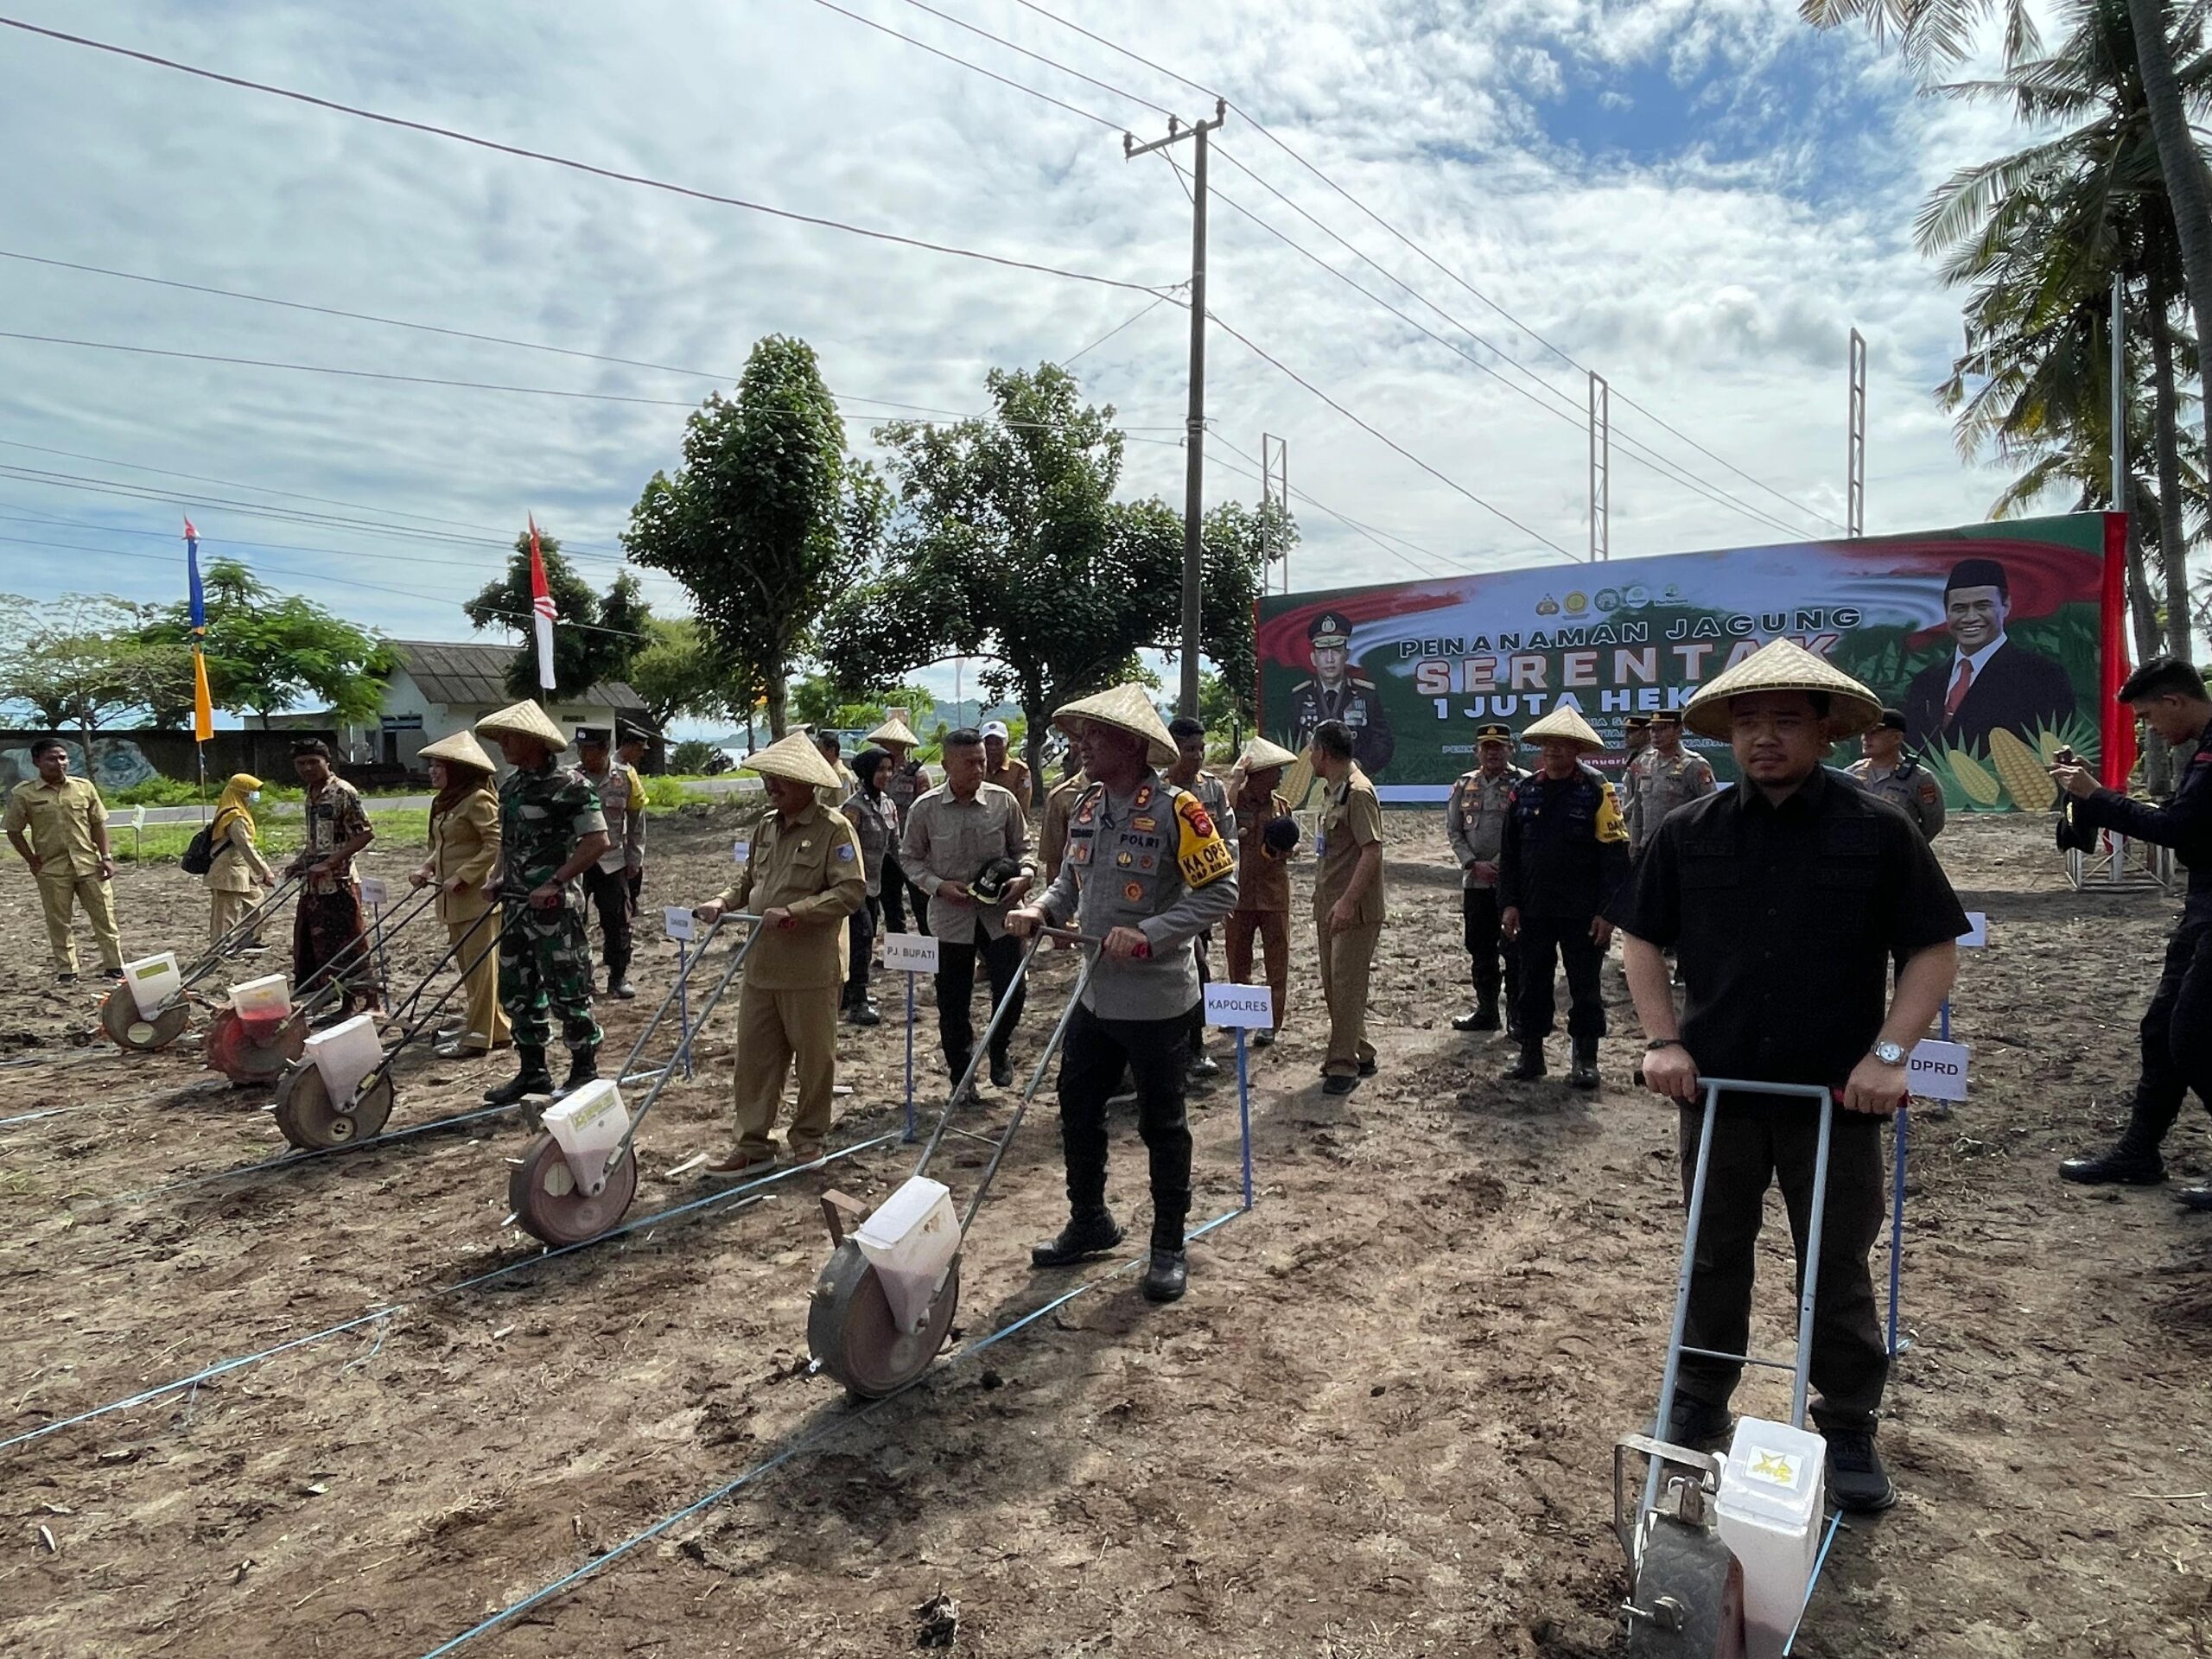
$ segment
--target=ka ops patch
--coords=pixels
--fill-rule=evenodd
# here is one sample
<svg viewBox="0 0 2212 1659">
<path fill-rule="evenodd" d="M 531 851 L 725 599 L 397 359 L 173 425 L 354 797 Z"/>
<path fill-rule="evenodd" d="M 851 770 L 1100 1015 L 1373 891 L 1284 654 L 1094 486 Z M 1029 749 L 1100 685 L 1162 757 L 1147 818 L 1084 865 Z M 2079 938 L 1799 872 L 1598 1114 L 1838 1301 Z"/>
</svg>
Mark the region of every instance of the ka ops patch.
<svg viewBox="0 0 2212 1659">
<path fill-rule="evenodd" d="M 1186 887 L 1195 891 L 1233 873 L 1234 857 L 1202 804 L 1194 797 L 1185 794 L 1178 798 L 1175 807 L 1178 830 L 1176 858 Z"/>
</svg>

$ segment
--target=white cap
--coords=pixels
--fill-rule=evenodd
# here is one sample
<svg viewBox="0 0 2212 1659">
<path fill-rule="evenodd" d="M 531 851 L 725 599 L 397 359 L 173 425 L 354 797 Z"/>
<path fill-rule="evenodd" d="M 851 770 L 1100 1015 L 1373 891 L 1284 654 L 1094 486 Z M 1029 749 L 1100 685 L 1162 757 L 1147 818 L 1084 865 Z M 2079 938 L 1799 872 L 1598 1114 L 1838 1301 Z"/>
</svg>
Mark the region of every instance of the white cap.
<svg viewBox="0 0 2212 1659">
<path fill-rule="evenodd" d="M 993 721 L 984 723 L 980 729 L 980 735 L 987 740 L 994 736 L 1005 741 L 1009 737 L 1008 728 L 1005 721 Z"/>
</svg>

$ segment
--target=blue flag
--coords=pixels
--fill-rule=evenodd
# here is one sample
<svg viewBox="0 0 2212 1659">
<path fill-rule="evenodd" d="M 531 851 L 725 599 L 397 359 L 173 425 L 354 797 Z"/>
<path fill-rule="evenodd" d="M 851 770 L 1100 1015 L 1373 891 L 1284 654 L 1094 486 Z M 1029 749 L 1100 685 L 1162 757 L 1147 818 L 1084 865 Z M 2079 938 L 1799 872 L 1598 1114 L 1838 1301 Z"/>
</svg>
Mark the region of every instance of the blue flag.
<svg viewBox="0 0 2212 1659">
<path fill-rule="evenodd" d="M 197 558 L 198 538 L 196 531 L 188 517 L 184 522 L 184 537 L 188 549 L 190 620 L 194 637 L 204 636 L 207 626 L 205 600 Z"/>
</svg>

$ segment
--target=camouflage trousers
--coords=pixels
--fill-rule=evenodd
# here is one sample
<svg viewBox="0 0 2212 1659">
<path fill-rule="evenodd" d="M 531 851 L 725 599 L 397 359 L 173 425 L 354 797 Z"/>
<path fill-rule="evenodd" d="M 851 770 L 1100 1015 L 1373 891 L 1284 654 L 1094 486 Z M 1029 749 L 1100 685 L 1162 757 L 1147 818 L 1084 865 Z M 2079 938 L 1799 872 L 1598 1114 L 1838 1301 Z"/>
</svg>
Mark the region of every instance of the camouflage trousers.
<svg viewBox="0 0 2212 1659">
<path fill-rule="evenodd" d="M 542 1050 L 550 1045 L 553 1015 L 559 1016 L 563 1039 L 571 1050 L 597 1046 L 602 1034 L 592 1014 L 593 965 L 582 910 L 573 896 L 556 908 L 537 908 L 520 897 L 503 899 L 503 922 L 507 925 L 499 942 L 499 1000 L 511 1023 L 513 1042 L 518 1046 Z"/>
</svg>

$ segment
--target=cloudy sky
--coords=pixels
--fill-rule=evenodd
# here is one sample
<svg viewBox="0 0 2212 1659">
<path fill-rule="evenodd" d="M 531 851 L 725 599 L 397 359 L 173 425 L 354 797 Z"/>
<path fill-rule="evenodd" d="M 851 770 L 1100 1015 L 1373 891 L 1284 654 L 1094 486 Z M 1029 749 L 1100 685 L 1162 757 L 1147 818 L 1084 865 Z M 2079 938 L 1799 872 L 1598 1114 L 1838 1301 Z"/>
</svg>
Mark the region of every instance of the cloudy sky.
<svg viewBox="0 0 2212 1659">
<path fill-rule="evenodd" d="M 1126 488 L 1180 500 L 1187 318 L 1143 291 L 1188 278 L 1190 207 L 1166 160 L 1124 161 L 1121 137 L 1211 111 L 1202 93 L 1052 19 L 1053 11 L 1235 102 L 1216 149 L 1209 305 L 1220 321 L 1433 470 L 1426 472 L 1221 331 L 1209 341 L 1210 497 L 1255 499 L 1262 433 L 1285 438 L 1305 541 L 1293 574 L 1300 588 L 1581 556 L 1587 545 L 1584 369 L 1613 385 L 1612 548 L 1617 557 L 1834 533 L 1844 512 L 1847 330 L 1870 342 L 1869 532 L 1901 531 L 1981 518 L 2003 480 L 1959 462 L 1929 393 L 1959 342 L 1958 305 L 1909 245 L 1915 205 L 1948 171 L 2017 142 L 2001 113 L 1928 99 L 1859 36 L 1813 35 L 1787 0 L 1236 0 L 1216 5 L 947 0 L 638 0 L 618 9 L 388 0 L 378 7 L 0 0 L 6 15 L 212 70 L 704 191 L 1134 285 L 1077 281 L 872 240 L 392 128 L 8 29 L 0 37 L 0 591 L 171 596 L 182 584 L 178 520 L 189 511 L 208 546 L 397 638 L 470 638 L 461 611 L 530 511 L 603 583 L 643 480 L 677 457 L 685 409 L 734 378 L 758 336 L 790 332 L 812 342 L 863 453 L 873 421 L 906 410 L 973 411 L 988 367 L 1066 359 L 1132 435 Z M 37 263 L 61 262 L 523 342 L 505 346 Z M 147 355 L 150 350 L 490 385 L 493 391 Z M 1075 111 L 925 52 L 887 29 L 969 60 Z M 681 592 L 648 572 L 653 598 L 681 609 Z"/>
</svg>

